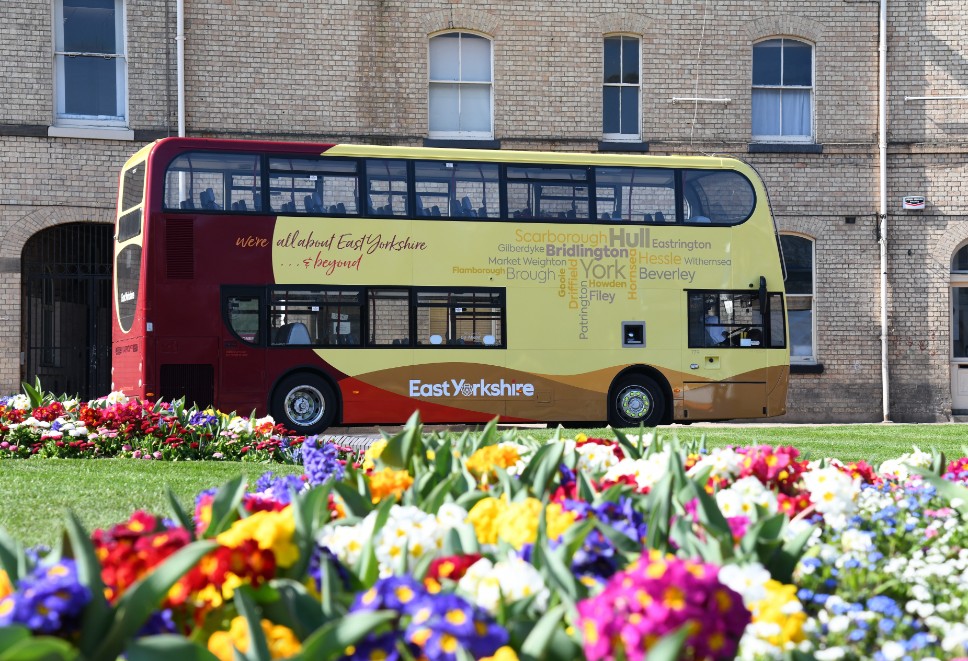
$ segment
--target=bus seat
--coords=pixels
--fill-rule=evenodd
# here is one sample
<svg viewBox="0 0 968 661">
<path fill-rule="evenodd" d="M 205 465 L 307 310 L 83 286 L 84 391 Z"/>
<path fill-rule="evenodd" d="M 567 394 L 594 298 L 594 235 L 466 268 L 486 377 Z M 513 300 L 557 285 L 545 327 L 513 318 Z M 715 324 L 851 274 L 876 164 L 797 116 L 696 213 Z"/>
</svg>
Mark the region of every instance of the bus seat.
<svg viewBox="0 0 968 661">
<path fill-rule="evenodd" d="M 306 195 L 304 198 L 304 208 L 307 213 L 312 213 L 316 212 L 316 207 L 311 195 Z"/>
<path fill-rule="evenodd" d="M 662 211 L 657 211 L 654 216 L 655 220 L 655 221 L 660 223 L 665 222 L 665 217 Z"/>
<path fill-rule="evenodd" d="M 200 204 L 202 209 L 217 209 L 218 207 L 215 201 L 214 192 L 212 188 L 209 188 L 204 191 L 200 192 L 199 197 Z"/>
<path fill-rule="evenodd" d="M 274 344 L 291 345 L 307 345 L 311 344 L 311 338 L 307 327 L 301 321 L 285 324 L 277 329 L 274 336 Z"/>
<path fill-rule="evenodd" d="M 461 201 L 461 208 L 464 215 L 470 217 L 477 215 L 472 206 L 470 198 L 468 196 L 464 196 Z"/>
<path fill-rule="evenodd" d="M 347 213 L 346 208 L 344 203 L 341 202 L 336 205 L 336 212 L 340 214 L 344 214 L 345 215 Z"/>
<path fill-rule="evenodd" d="M 689 222 L 696 223 L 711 223 L 711 219 L 706 216 L 701 215 L 695 216 L 689 219 Z"/>
<path fill-rule="evenodd" d="M 431 215 L 435 217 L 437 217 L 441 216 L 441 212 L 439 208 L 439 206 L 435 205 L 431 208 Z"/>
<path fill-rule="evenodd" d="M 323 213 L 325 209 L 321 198 L 318 192 L 314 192 L 311 197 L 312 201 L 314 205 L 314 211 L 319 213 Z"/>
<path fill-rule="evenodd" d="M 194 202 L 190 199 L 180 201 L 180 208 L 184 210 L 190 210 L 195 208 Z"/>
<path fill-rule="evenodd" d="M 246 200 L 242 199 L 238 201 L 238 210 L 242 211 L 244 212 L 248 210 Z"/>
<path fill-rule="evenodd" d="M 654 220 L 652 214 L 648 213 L 647 213 L 643 215 L 643 220 L 650 223 L 655 221 Z"/>
<path fill-rule="evenodd" d="M 609 214 L 608 212 L 604 212 L 602 216 L 602 220 L 609 220 L 611 219 Z"/>
<path fill-rule="evenodd" d="M 485 206 L 481 206 L 477 211 L 477 216 L 481 218 L 485 218 L 489 216 L 488 215 L 487 210 Z"/>
</svg>

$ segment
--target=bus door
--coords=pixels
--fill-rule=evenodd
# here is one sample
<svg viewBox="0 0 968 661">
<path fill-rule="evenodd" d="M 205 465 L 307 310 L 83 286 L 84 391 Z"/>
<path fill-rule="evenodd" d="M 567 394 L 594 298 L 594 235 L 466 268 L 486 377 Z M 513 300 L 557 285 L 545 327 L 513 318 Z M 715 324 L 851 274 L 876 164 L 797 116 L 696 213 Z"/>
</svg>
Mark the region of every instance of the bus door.
<svg viewBox="0 0 968 661">
<path fill-rule="evenodd" d="M 764 288 L 763 294 L 757 291 L 687 291 L 688 341 L 683 389 L 682 418 L 689 420 L 709 420 L 762 417 L 766 412 L 769 366 L 769 325 L 763 321 L 770 317 L 761 313 L 767 298 Z"/>
<path fill-rule="evenodd" d="M 266 317 L 265 313 L 266 299 L 265 289 L 260 287 L 223 287 L 221 295 L 223 320 L 219 353 L 219 385 L 218 406 L 226 412 L 235 410 L 241 415 L 249 415 L 253 408 L 264 408 L 268 386 L 266 374 Z"/>
</svg>

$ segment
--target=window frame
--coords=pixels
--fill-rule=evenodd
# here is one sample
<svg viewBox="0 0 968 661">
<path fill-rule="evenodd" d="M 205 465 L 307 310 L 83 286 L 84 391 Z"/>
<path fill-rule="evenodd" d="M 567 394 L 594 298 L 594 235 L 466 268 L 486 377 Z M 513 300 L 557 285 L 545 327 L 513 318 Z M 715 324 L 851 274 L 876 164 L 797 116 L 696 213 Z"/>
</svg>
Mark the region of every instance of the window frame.
<svg viewBox="0 0 968 661">
<path fill-rule="evenodd" d="M 804 39 L 781 35 L 772 35 L 758 40 L 752 44 L 750 62 L 751 101 L 750 110 L 750 123 L 752 142 L 768 143 L 815 144 L 816 137 L 816 45 Z M 782 95 L 785 90 L 809 91 L 810 108 L 809 135 L 783 135 Z M 809 47 L 811 52 L 811 83 L 809 87 L 798 85 L 785 85 L 782 80 L 784 51 L 786 41 L 798 43 Z M 779 118 L 780 134 L 758 134 L 754 132 L 754 108 L 753 95 L 758 90 L 779 90 L 781 94 L 780 114 Z M 781 81 L 779 85 L 758 85 L 753 82 L 753 51 L 761 44 L 775 40 L 780 40 L 780 63 Z"/>
<path fill-rule="evenodd" d="M 427 42 L 428 122 L 428 137 L 432 139 L 480 140 L 489 140 L 494 138 L 494 41 L 489 35 L 469 30 L 448 30 L 430 35 Z M 436 130 L 432 128 L 431 90 L 434 85 L 456 85 L 459 93 L 462 86 L 487 86 L 489 100 L 487 109 L 489 129 L 485 131 L 448 131 Z M 461 81 L 463 58 L 463 49 L 461 41 L 465 35 L 483 39 L 488 42 L 489 73 L 490 77 L 487 83 L 479 81 Z M 458 79 L 454 80 L 446 79 L 435 79 L 431 77 L 432 64 L 431 43 L 434 39 L 453 34 L 458 35 Z M 460 112 L 461 96 L 458 92 L 458 115 Z"/>
<path fill-rule="evenodd" d="M 725 306 L 728 300 L 730 308 L 738 300 L 745 298 L 758 299 L 758 293 L 747 290 L 719 289 L 686 289 L 686 325 L 687 345 L 689 349 L 714 349 L 768 350 L 787 349 L 787 329 L 784 325 L 780 330 L 779 337 L 775 337 L 773 323 L 778 313 L 781 323 L 785 318 L 786 303 L 780 291 L 766 291 L 766 300 L 767 314 L 760 308 L 755 309 L 751 308 L 751 312 L 758 312 L 760 316 L 759 323 L 738 321 L 728 320 L 718 315 L 712 320 L 705 314 L 714 297 L 717 312 Z M 716 328 L 716 334 L 722 332 L 724 340 L 718 343 L 712 341 L 713 332 L 709 328 Z M 748 335 L 759 329 L 760 337 L 758 342 Z M 773 308 L 774 301 L 780 306 L 778 311 Z M 694 309 L 702 316 L 697 318 Z"/>
<path fill-rule="evenodd" d="M 53 113 L 53 127 L 66 128 L 82 128 L 127 129 L 130 115 L 128 81 L 127 23 L 126 0 L 114 0 L 115 8 L 115 53 L 84 53 L 64 50 L 64 0 L 56 0 L 53 4 L 52 57 L 52 68 L 54 95 Z M 116 107 L 123 114 L 117 115 L 75 115 L 66 112 L 66 101 L 67 95 L 65 73 L 63 62 L 64 58 L 78 56 L 97 57 L 115 60 L 116 95 L 115 99 Z"/>
<path fill-rule="evenodd" d="M 796 294 L 786 293 L 787 322 L 788 332 L 791 338 L 790 343 L 790 364 L 816 365 L 819 361 L 817 347 L 817 328 L 816 281 L 817 275 L 816 240 L 812 237 L 803 234 L 792 232 L 780 232 L 780 239 L 782 249 L 782 237 L 791 237 L 802 240 L 807 241 L 810 247 L 811 267 L 811 294 Z M 811 313 L 810 344 L 810 354 L 798 356 L 793 354 L 793 324 L 790 318 L 790 313 L 793 308 L 792 301 L 798 299 L 808 299 L 810 305 L 809 309 Z M 792 268 L 787 264 L 784 254 L 781 249 L 781 256 L 784 263 L 785 272 L 789 274 Z"/>
<path fill-rule="evenodd" d="M 642 38 L 638 35 L 625 33 L 603 34 L 602 44 L 602 142 L 641 142 L 643 117 L 642 100 L 642 65 L 643 61 L 642 48 Z M 604 100 L 605 88 L 614 87 L 620 90 L 627 87 L 636 87 L 636 133 L 608 133 L 604 131 L 605 117 L 605 105 Z M 638 73 L 638 81 L 635 85 L 626 83 L 621 80 L 617 83 L 606 83 L 605 78 L 605 40 L 614 38 L 620 38 L 620 79 L 624 71 L 624 39 L 631 39 L 637 41 Z M 620 91 L 619 122 L 621 128 L 621 91 Z"/>
</svg>

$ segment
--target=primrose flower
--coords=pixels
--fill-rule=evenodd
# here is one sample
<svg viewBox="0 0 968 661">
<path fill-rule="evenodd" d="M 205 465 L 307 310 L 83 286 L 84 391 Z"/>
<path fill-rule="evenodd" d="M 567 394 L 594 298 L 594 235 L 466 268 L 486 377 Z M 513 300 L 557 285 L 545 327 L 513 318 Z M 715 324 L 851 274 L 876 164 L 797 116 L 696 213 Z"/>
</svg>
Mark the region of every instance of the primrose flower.
<svg viewBox="0 0 968 661">
<path fill-rule="evenodd" d="M 217 631 L 210 636 L 208 643 L 208 649 L 221 661 L 232 661 L 237 658 L 234 648 L 244 654 L 249 651 L 250 641 L 248 625 L 246 619 L 241 616 L 236 616 L 231 622 L 229 631 Z M 295 655 L 301 651 L 301 644 L 293 631 L 287 627 L 275 624 L 266 619 L 262 619 L 261 624 L 268 646 L 271 659 L 284 659 Z"/>
<path fill-rule="evenodd" d="M 897 458 L 885 461 L 879 466 L 878 471 L 881 475 L 890 476 L 901 482 L 906 481 L 911 474 L 910 467 L 930 468 L 932 461 L 932 455 L 919 449 L 915 445 L 913 452 L 904 454 Z"/>
<path fill-rule="evenodd" d="M 369 471 L 375 468 L 375 462 L 382 454 L 388 444 L 387 439 L 379 439 L 372 443 L 369 448 L 365 451 L 362 467 L 364 471 Z"/>
<path fill-rule="evenodd" d="M 413 478 L 406 470 L 397 470 L 388 467 L 372 473 L 368 476 L 372 502 L 378 503 L 389 496 L 399 500 L 404 492 L 413 484 Z"/>
<path fill-rule="evenodd" d="M 0 627 L 18 624 L 26 627 L 34 632 L 48 634 L 73 632 L 78 626 L 82 612 L 91 599 L 90 590 L 79 582 L 75 562 L 70 559 L 63 559 L 55 564 L 35 566 L 31 573 L 20 579 L 16 590 L 0 600 Z"/>
<path fill-rule="evenodd" d="M 702 457 L 687 472 L 687 476 L 694 477 L 708 469 L 710 478 L 717 480 L 733 480 L 742 473 L 745 457 L 737 452 L 732 448 L 715 448 L 710 454 Z"/>
<path fill-rule="evenodd" d="M 491 613 L 497 613 L 502 598 L 508 604 L 524 599 L 533 598 L 531 609 L 541 613 L 546 609 L 550 593 L 539 572 L 531 564 L 516 556 L 510 556 L 495 563 L 487 558 L 482 558 L 468 568 L 463 576 L 458 582 L 458 592 L 479 606 Z"/>
<path fill-rule="evenodd" d="M 663 555 L 656 551 L 650 551 L 608 580 L 601 593 L 578 603 L 579 625 L 586 657 L 611 661 L 617 658 L 642 661 L 658 639 L 674 632 L 684 625 L 690 628 L 680 659 L 733 659 L 750 617 L 740 595 L 720 582 L 718 578 L 719 568 L 713 565 Z"/>
<path fill-rule="evenodd" d="M 488 497 L 477 502 L 468 514 L 468 522 L 473 525 L 479 542 L 483 544 L 496 544 L 499 539 L 503 539 L 517 549 L 521 549 L 525 544 L 536 541 L 540 518 L 543 510 L 546 519 L 548 539 L 558 539 L 578 518 L 577 512 L 565 510 L 560 503 L 551 503 L 546 506 L 538 499 L 528 498 L 523 501 L 509 503 L 505 500 Z"/>
<path fill-rule="evenodd" d="M 222 545 L 232 547 L 237 546 L 247 539 L 252 539 L 257 542 L 260 549 L 271 550 L 275 557 L 276 564 L 281 567 L 290 567 L 298 558 L 298 549 L 293 540 L 295 532 L 295 523 L 290 506 L 278 512 L 260 511 L 238 520 L 227 530 L 216 537 L 216 541 Z"/>
<path fill-rule="evenodd" d="M 670 457 L 670 451 L 666 449 L 645 459 L 634 459 L 626 458 L 621 460 L 607 470 L 602 479 L 606 483 L 619 481 L 623 478 L 633 478 L 637 488 L 641 492 L 646 492 L 667 474 Z"/>
<path fill-rule="evenodd" d="M 716 492 L 715 498 L 725 517 L 736 517 L 743 516 L 754 522 L 757 518 L 757 507 L 764 508 L 768 514 L 776 514 L 778 507 L 777 498 L 774 492 L 766 487 L 757 477 L 749 476 L 737 480 L 727 488 Z"/>
<path fill-rule="evenodd" d="M 833 466 L 823 468 L 815 468 L 802 474 L 802 481 L 810 496 L 816 510 L 824 515 L 825 521 L 837 528 L 843 528 L 846 524 L 846 516 L 854 512 L 856 508 L 856 501 L 860 492 L 860 478 L 853 478 Z"/>
<path fill-rule="evenodd" d="M 466 464 L 469 471 L 478 476 L 485 482 L 497 467 L 503 469 L 511 475 L 519 475 L 526 464 L 524 456 L 530 453 L 530 449 L 522 445 L 509 442 L 502 442 L 495 445 L 486 446 L 478 449 L 467 459 Z"/>
</svg>

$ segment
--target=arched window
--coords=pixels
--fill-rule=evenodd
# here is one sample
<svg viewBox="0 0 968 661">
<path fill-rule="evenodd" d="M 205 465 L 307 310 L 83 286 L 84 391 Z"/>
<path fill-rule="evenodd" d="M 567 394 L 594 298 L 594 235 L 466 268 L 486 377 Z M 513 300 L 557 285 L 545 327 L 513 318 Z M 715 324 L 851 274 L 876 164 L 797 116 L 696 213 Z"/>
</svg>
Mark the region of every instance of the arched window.
<svg viewBox="0 0 968 661">
<path fill-rule="evenodd" d="M 435 138 L 489 139 L 493 137 L 492 120 L 492 80 L 491 41 L 483 36 L 462 32 L 450 32 L 430 38 L 429 95 L 429 135 Z"/>
<path fill-rule="evenodd" d="M 603 139 L 608 140 L 627 141 L 638 140 L 640 135 L 640 42 L 637 37 L 621 36 L 605 36 L 603 55 Z"/>
<path fill-rule="evenodd" d="M 960 248 L 955 254 L 952 259 L 951 266 L 951 274 L 968 274 L 968 244 Z"/>
<path fill-rule="evenodd" d="M 787 38 L 773 38 L 753 44 L 752 81 L 752 135 L 754 140 L 793 142 L 809 142 L 813 140 L 813 83 L 814 77 L 813 46 L 805 42 Z"/>
<path fill-rule="evenodd" d="M 817 363 L 816 348 L 815 287 L 815 243 L 811 238 L 790 234 L 782 234 L 780 240 L 787 274 L 786 287 L 791 354 L 791 363 Z"/>
</svg>

